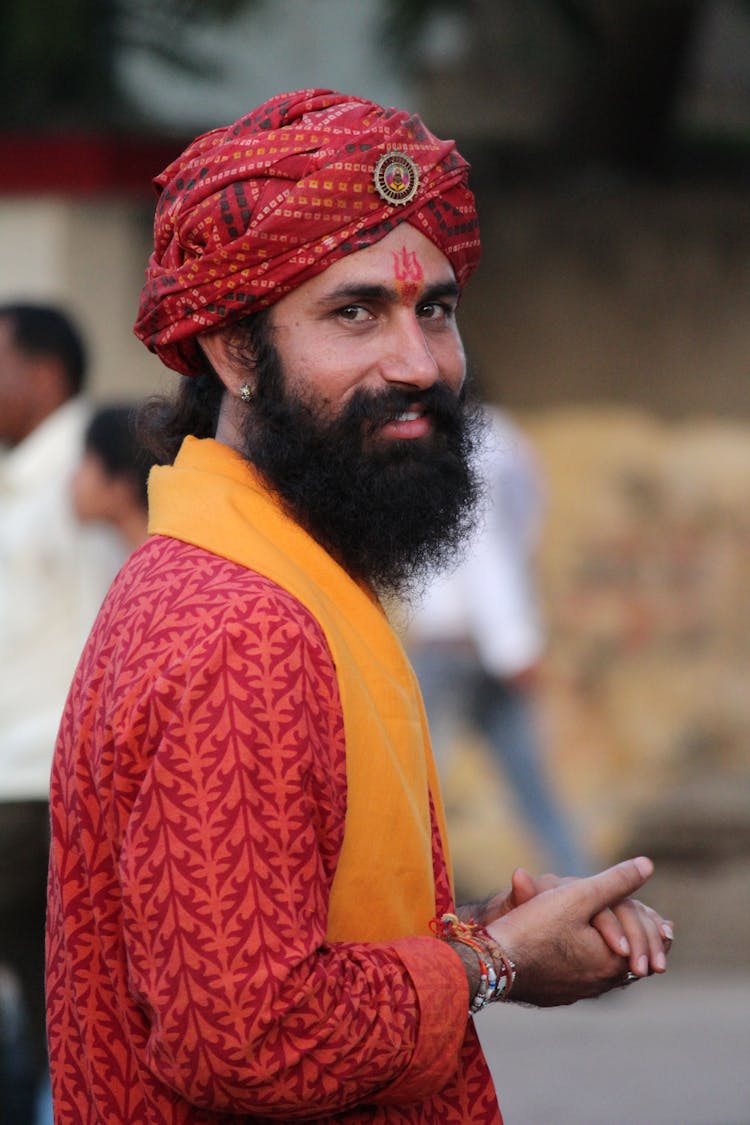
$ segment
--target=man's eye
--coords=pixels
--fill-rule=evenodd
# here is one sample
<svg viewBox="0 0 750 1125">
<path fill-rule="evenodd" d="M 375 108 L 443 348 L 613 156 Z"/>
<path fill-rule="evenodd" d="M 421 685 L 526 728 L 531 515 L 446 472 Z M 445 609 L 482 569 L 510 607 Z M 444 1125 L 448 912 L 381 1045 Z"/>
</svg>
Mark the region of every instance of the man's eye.
<svg viewBox="0 0 750 1125">
<path fill-rule="evenodd" d="M 359 322 L 370 318 L 370 313 L 363 306 L 355 305 L 347 305 L 337 310 L 337 315 L 343 319 L 352 322 Z"/>
<path fill-rule="evenodd" d="M 363 305 L 343 305 L 342 308 L 337 308 L 335 314 L 341 321 L 345 321 L 350 324 L 365 324 L 373 318 L 371 311 Z"/>
<path fill-rule="evenodd" d="M 450 305 L 440 302 L 431 302 L 420 306 L 419 313 L 420 317 L 424 319 L 433 320 L 450 319 L 453 315 L 453 309 Z"/>
</svg>

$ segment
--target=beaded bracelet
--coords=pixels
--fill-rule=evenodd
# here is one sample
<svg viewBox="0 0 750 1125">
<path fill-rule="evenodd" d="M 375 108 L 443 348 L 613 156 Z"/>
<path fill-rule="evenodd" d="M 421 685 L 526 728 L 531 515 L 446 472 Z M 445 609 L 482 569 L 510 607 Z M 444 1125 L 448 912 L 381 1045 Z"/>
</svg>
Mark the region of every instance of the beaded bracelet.
<svg viewBox="0 0 750 1125">
<path fill-rule="evenodd" d="M 494 1001 L 507 999 L 515 979 L 516 969 L 512 960 L 506 956 L 486 929 L 471 919 L 464 923 L 455 914 L 447 913 L 438 918 L 432 918 L 430 928 L 439 938 L 465 945 L 473 950 L 479 962 L 480 976 L 479 986 L 470 1003 L 470 1013 L 475 1014 Z"/>
</svg>

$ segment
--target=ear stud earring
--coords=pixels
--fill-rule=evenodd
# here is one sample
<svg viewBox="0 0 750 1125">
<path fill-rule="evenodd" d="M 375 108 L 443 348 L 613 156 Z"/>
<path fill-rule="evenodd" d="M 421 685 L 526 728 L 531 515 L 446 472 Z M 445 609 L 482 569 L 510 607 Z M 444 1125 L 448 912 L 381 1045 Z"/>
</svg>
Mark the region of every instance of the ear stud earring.
<svg viewBox="0 0 750 1125">
<path fill-rule="evenodd" d="M 239 397 L 243 403 L 250 403 L 254 397 L 252 389 L 249 384 L 245 383 L 240 386 Z"/>
</svg>

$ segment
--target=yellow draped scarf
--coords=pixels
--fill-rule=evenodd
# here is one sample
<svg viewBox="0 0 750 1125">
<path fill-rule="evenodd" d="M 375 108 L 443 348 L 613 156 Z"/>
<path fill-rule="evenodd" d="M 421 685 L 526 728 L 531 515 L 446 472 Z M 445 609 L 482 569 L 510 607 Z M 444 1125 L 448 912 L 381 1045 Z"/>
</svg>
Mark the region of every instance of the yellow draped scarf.
<svg viewBox="0 0 750 1125">
<path fill-rule="evenodd" d="M 346 746 L 348 802 L 343 846 L 332 889 L 327 933 L 330 940 L 380 941 L 429 932 L 428 925 L 436 910 L 432 857 L 429 797 L 432 793 L 446 857 L 447 845 L 444 818 L 421 698 L 412 669 L 378 601 L 354 581 L 324 549 L 285 513 L 244 458 L 216 441 L 187 438 L 173 466 L 153 469 L 149 480 L 150 532 L 175 537 L 254 570 L 288 591 L 314 616 L 323 630 L 335 664 L 342 703 Z"/>
</svg>

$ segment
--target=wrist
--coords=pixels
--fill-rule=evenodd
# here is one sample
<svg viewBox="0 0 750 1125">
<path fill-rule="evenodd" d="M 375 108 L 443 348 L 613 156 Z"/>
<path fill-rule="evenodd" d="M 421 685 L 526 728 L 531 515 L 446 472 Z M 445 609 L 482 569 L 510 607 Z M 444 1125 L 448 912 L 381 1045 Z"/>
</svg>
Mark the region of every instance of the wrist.
<svg viewBox="0 0 750 1125">
<path fill-rule="evenodd" d="M 446 939 L 445 943 L 453 949 L 461 961 L 466 975 L 469 993 L 469 1009 L 479 989 L 481 974 L 479 960 L 475 952 L 463 943 Z"/>
<path fill-rule="evenodd" d="M 469 1014 L 475 1014 L 494 1001 L 507 999 L 515 979 L 515 964 L 502 950 L 489 932 L 473 920 L 464 921 L 454 914 L 445 914 L 439 919 L 433 919 L 430 925 L 434 933 L 453 947 L 463 963 L 469 986 Z"/>
</svg>

